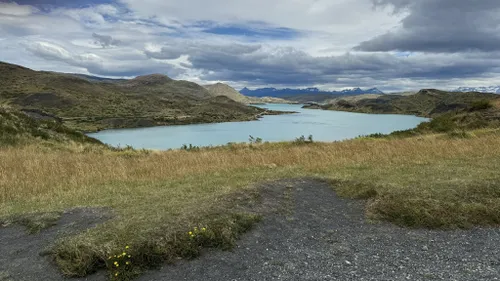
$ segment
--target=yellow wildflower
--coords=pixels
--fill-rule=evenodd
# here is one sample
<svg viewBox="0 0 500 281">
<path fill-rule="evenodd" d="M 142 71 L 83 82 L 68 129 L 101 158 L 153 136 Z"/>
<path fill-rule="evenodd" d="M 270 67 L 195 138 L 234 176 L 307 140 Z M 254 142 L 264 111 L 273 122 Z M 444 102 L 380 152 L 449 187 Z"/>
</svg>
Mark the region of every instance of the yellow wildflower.
<svg viewBox="0 0 500 281">
<path fill-rule="evenodd" d="M 129 246 L 126 246 L 125 249 L 129 249 Z"/>
<path fill-rule="evenodd" d="M 129 265 L 131 263 L 127 261 L 126 264 L 127 265 Z"/>
<path fill-rule="evenodd" d="M 206 228 L 204 227 L 203 226 L 202 231 L 206 231 Z"/>
<path fill-rule="evenodd" d="M 126 256 L 126 252 L 123 252 L 122 255 L 125 256 Z"/>
<path fill-rule="evenodd" d="M 131 255 L 128 255 L 128 258 L 131 258 Z"/>
<path fill-rule="evenodd" d="M 118 271 L 116 274 L 115 272 L 115 276 L 118 276 L 119 275 Z"/>
<path fill-rule="evenodd" d="M 190 235 L 192 235 L 192 232 L 190 231 L 187 233 Z"/>
</svg>

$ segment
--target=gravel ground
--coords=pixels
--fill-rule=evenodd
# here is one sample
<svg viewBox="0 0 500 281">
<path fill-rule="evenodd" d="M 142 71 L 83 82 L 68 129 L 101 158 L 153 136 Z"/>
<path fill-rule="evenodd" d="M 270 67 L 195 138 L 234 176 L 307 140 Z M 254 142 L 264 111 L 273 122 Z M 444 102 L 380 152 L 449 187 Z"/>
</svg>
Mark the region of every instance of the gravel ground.
<svg viewBox="0 0 500 281">
<path fill-rule="evenodd" d="M 37 234 L 31 235 L 27 233 L 25 228 L 18 225 L 6 227 L 0 227 L 0 281 L 33 281 L 37 280 L 50 281 L 66 280 L 47 256 L 43 255 L 59 237 L 80 232 L 92 227 L 111 218 L 111 213 L 109 209 L 101 208 L 78 208 L 64 212 L 56 225 L 44 230 Z M 73 280 L 81 280 L 95 281 L 107 280 L 102 276 L 93 275 L 87 278 Z"/>
<path fill-rule="evenodd" d="M 237 248 L 230 252 L 210 252 L 196 260 L 165 267 L 158 271 L 151 271 L 138 279 L 142 281 L 155 280 L 202 280 L 206 281 L 237 280 L 382 280 L 386 281 L 393 280 L 500 280 L 500 229 L 481 229 L 450 231 L 409 230 L 386 224 L 370 224 L 365 221 L 364 212 L 364 202 L 342 199 L 336 196 L 328 184 L 312 180 L 297 180 L 272 183 L 279 189 L 279 185 L 292 186 L 288 200 L 288 210 L 279 214 L 268 216 L 240 241 Z"/>
<path fill-rule="evenodd" d="M 137 280 L 143 281 L 156 280 L 224 281 L 243 280 L 385 280 L 475 280 L 500 280 L 500 229 L 482 229 L 447 231 L 413 230 L 400 228 L 386 223 L 372 224 L 366 222 L 364 216 L 364 202 L 338 198 L 327 183 L 305 179 L 279 181 L 269 184 L 266 204 L 273 207 L 280 206 L 279 211 L 265 216 L 263 221 L 241 239 L 236 248 L 228 252 L 209 250 L 196 260 L 179 262 L 175 265 L 147 272 Z M 65 280 L 45 257 L 39 255 L 56 237 L 70 229 L 85 229 L 109 218 L 105 213 L 88 209 L 81 209 L 64 214 L 58 225 L 31 236 L 26 234 L 23 228 L 17 226 L 0 229 L 0 280 Z M 81 280 L 106 280 L 101 273 Z"/>
</svg>

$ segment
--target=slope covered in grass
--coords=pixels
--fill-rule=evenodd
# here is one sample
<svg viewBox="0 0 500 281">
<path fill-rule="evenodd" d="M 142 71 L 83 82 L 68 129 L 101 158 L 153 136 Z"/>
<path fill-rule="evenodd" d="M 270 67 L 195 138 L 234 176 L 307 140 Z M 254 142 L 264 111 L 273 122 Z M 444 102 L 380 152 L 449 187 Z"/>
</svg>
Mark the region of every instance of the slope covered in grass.
<svg viewBox="0 0 500 281">
<path fill-rule="evenodd" d="M 383 95 L 373 98 L 341 99 L 337 99 L 328 104 L 321 106 L 322 109 L 337 110 L 370 113 L 399 114 L 411 114 L 428 117 L 434 117 L 446 113 L 454 111 L 472 111 L 478 109 L 488 109 L 476 107 L 481 103 L 490 102 L 496 102 L 500 99 L 499 95 L 485 93 L 469 92 L 465 93 L 449 92 L 432 89 L 424 89 L 415 94 L 409 95 Z"/>
<path fill-rule="evenodd" d="M 377 97 L 349 99 L 336 99 L 329 104 L 321 105 L 308 105 L 304 107 L 312 108 L 367 113 L 398 114 L 410 114 L 427 117 L 432 117 L 431 121 L 420 124 L 417 128 L 399 132 L 395 132 L 390 135 L 395 136 L 412 136 L 429 133 L 452 133 L 465 135 L 464 131 L 485 128 L 500 128 L 500 96 L 495 94 L 480 93 L 474 92 L 463 93 L 449 92 L 430 89 L 431 90 L 421 90 L 417 94 L 409 95 L 384 95 Z M 376 137 L 385 137 L 381 135 L 372 135 Z"/>
<path fill-rule="evenodd" d="M 37 119 L 24 113 L 5 107 L 0 107 L 0 147 L 8 146 L 34 144 L 39 144 L 43 143 L 48 144 L 62 144 L 67 145 L 68 143 L 89 144 L 101 144 L 101 142 L 95 139 L 88 137 L 80 132 L 68 128 L 56 120 L 51 120 Z"/>
<path fill-rule="evenodd" d="M 31 109 L 40 110 L 62 118 L 65 124 L 73 128 L 89 131 L 110 128 L 139 127 L 159 125 L 218 122 L 227 121 L 235 121 L 254 120 L 258 114 L 263 113 L 263 109 L 248 106 L 229 100 L 222 100 L 214 97 L 203 87 L 191 82 L 174 80 L 159 74 L 142 76 L 129 80 L 104 80 L 88 79 L 75 75 L 52 72 L 35 71 L 19 66 L 0 62 L 0 103 L 8 104 L 17 109 Z"/>
</svg>

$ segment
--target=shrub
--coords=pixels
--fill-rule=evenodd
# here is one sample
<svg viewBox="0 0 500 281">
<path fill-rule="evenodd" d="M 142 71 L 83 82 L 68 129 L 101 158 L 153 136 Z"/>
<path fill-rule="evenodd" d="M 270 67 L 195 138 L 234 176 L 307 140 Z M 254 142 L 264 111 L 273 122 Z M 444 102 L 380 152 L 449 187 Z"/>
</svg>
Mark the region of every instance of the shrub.
<svg viewBox="0 0 500 281">
<path fill-rule="evenodd" d="M 429 131 L 441 133 L 448 132 L 452 131 L 457 129 L 458 125 L 455 123 L 450 114 L 446 114 L 437 117 L 428 122 L 422 123 L 418 126 L 417 127 L 417 131 L 421 132 L 424 131 Z"/>
<path fill-rule="evenodd" d="M 492 103 L 488 100 L 480 100 L 472 103 L 470 107 L 470 111 L 476 111 L 485 110 L 490 108 L 493 107 Z"/>
<path fill-rule="evenodd" d="M 259 144 L 263 142 L 263 139 L 259 137 L 255 138 L 251 135 L 250 134 L 249 139 L 250 144 Z"/>
<path fill-rule="evenodd" d="M 362 135 L 357 138 L 384 138 L 388 136 L 386 134 L 378 133 L 373 133 L 375 134 L 363 135 Z"/>
<path fill-rule="evenodd" d="M 448 137 L 453 138 L 468 138 L 472 137 L 472 135 L 466 131 L 462 130 L 455 130 L 447 133 Z"/>
<path fill-rule="evenodd" d="M 194 146 L 191 144 L 188 145 L 184 144 L 183 144 L 181 148 L 182 150 L 191 151 L 199 151 L 200 149 L 200 147 L 198 146 Z"/>
<path fill-rule="evenodd" d="M 293 143 L 298 144 L 304 144 L 313 143 L 313 136 L 311 135 L 310 134 L 306 140 L 306 138 L 303 134 L 302 136 L 296 138 Z"/>
</svg>

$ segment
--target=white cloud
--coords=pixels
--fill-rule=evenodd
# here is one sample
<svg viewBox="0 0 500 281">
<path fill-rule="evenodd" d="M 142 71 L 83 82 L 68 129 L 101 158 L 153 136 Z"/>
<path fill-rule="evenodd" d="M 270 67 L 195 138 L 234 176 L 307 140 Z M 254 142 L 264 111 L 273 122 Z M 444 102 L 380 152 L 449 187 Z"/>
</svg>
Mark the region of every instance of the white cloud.
<svg viewBox="0 0 500 281">
<path fill-rule="evenodd" d="M 38 11 L 39 10 L 34 7 L 29 5 L 19 5 L 15 3 L 0 3 L 0 17 L 1 15 L 20 16 L 25 16 L 30 15 Z"/>
<path fill-rule="evenodd" d="M 58 7 L 48 11 L 25 5 L 0 4 L 0 38 L 0 60 L 20 64 L 37 69 L 56 70 L 98 75 L 126 77 L 156 72 L 168 74 L 174 78 L 190 80 L 200 83 L 223 81 L 237 87 L 252 86 L 318 86 L 330 89 L 361 86 L 366 87 L 376 86 L 385 89 L 423 88 L 428 87 L 451 88 L 471 83 L 499 84 L 500 52 L 459 52 L 455 54 L 433 53 L 417 50 L 410 53 L 386 52 L 351 52 L 353 47 L 389 32 L 399 32 L 402 28 L 401 19 L 422 19 L 421 15 L 410 17 L 412 9 L 404 9 L 410 0 L 389 0 L 377 1 L 383 4 L 391 3 L 401 9 L 394 13 L 389 4 L 373 9 L 372 0 L 239 0 L 120 0 L 120 5 L 89 5 L 81 9 Z M 206 33 L 204 29 L 223 26 L 230 30 L 235 26 L 254 35 L 250 36 L 237 31 L 229 34 Z M 483 18 L 481 23 L 484 27 L 489 18 Z M 288 36 L 279 36 L 281 32 L 289 32 Z M 434 0 L 443 3 L 450 0 Z M 419 15 L 426 14 L 418 9 Z"/>
</svg>

